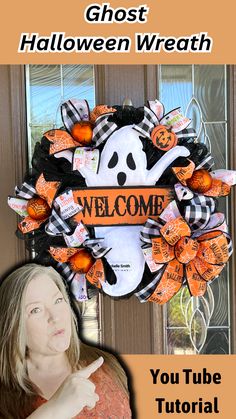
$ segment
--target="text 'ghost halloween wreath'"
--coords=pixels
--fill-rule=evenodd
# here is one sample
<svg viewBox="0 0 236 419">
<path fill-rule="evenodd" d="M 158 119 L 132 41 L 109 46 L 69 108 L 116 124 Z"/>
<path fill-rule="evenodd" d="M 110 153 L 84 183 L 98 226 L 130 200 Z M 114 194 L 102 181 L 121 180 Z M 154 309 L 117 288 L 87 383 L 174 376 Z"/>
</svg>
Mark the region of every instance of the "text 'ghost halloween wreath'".
<svg viewBox="0 0 236 419">
<path fill-rule="evenodd" d="M 148 102 L 148 106 L 141 108 L 99 105 L 90 113 L 87 101 L 72 99 L 62 104 L 61 110 L 64 127 L 46 132 L 40 143 L 36 144 L 32 161 L 33 172 L 16 191 L 16 196 L 8 199 L 9 206 L 24 218 L 18 225 L 18 236 L 25 238 L 27 243 L 36 253 L 38 262 L 53 265 L 64 276 L 77 300 L 82 301 L 88 299 L 94 287 L 113 297 L 124 297 L 135 294 L 141 302 L 151 301 L 163 304 L 171 299 L 183 285 L 187 285 L 191 296 L 202 296 L 207 288 L 207 284 L 220 274 L 233 249 L 224 214 L 215 211 L 217 197 L 229 195 L 230 187 L 236 183 L 236 172 L 227 170 L 211 170 L 214 162 L 206 146 L 198 142 L 196 133 L 189 125 L 191 121 L 182 114 L 179 107 L 165 114 L 163 105 L 157 100 Z"/>
</svg>

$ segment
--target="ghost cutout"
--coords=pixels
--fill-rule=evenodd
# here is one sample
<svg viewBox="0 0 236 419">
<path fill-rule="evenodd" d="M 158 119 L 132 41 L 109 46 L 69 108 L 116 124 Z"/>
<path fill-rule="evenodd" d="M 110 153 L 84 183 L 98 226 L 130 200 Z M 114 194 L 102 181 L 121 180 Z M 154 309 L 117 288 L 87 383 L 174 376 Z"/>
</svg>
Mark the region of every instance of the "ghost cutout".
<svg viewBox="0 0 236 419">
<path fill-rule="evenodd" d="M 157 182 L 167 168 L 180 156 L 185 157 L 189 156 L 189 150 L 183 146 L 177 146 L 166 152 L 158 162 L 149 170 L 147 170 L 147 160 L 140 137 L 140 133 L 135 130 L 132 125 L 128 125 L 116 130 L 107 140 L 100 156 L 100 162 L 98 173 L 92 172 L 89 168 L 85 167 L 80 169 L 81 176 L 83 176 L 88 187 L 129 186 L 152 186 Z M 140 245 L 140 231 L 142 226 L 103 226 L 95 227 L 95 237 L 104 239 L 103 245 L 112 249 L 106 255 L 107 260 L 115 272 L 118 281 L 112 286 L 106 281 L 102 283 L 103 291 L 110 296 L 117 297 L 123 296 L 130 293 L 135 290 L 142 280 L 145 263 L 144 257 Z M 65 157 L 72 162 L 72 154 L 69 150 L 65 152 L 57 153 L 57 157 Z"/>
<path fill-rule="evenodd" d="M 163 173 L 175 159 L 181 156 L 186 157 L 189 155 L 189 151 L 184 146 L 177 146 L 169 151 L 149 170 L 147 170 L 147 159 L 140 138 L 140 134 L 131 126 L 125 126 L 116 131 L 108 138 L 100 156 L 100 163 L 97 175 L 85 166 L 80 171 L 88 187 L 127 186 L 148 186 L 155 185 Z M 95 235 L 100 238 L 104 238 L 104 246 L 111 247 L 111 251 L 106 255 L 106 258 L 116 274 L 117 280 L 116 284 L 110 285 L 107 281 L 102 284 L 103 291 L 110 296 L 118 297 L 130 293 L 135 290 L 141 281 L 143 276 L 145 262 L 140 245 L 140 231 L 142 226 L 113 226 L 107 227 L 95 227 Z"/>
</svg>

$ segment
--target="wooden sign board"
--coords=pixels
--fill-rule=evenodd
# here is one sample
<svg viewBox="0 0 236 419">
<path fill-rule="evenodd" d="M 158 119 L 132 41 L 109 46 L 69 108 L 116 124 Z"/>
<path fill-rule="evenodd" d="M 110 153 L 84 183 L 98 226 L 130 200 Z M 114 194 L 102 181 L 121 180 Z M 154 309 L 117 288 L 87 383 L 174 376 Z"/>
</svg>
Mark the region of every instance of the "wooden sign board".
<svg viewBox="0 0 236 419">
<path fill-rule="evenodd" d="M 166 187 L 149 186 L 133 187 L 129 187 L 83 188 L 73 190 L 73 196 L 76 203 L 83 207 L 82 212 L 76 214 L 74 218 L 77 222 L 82 220 L 85 225 L 92 226 L 130 225 L 140 225 L 145 223 L 148 217 L 156 219 L 160 215 L 163 210 L 173 198 L 173 189 Z"/>
</svg>

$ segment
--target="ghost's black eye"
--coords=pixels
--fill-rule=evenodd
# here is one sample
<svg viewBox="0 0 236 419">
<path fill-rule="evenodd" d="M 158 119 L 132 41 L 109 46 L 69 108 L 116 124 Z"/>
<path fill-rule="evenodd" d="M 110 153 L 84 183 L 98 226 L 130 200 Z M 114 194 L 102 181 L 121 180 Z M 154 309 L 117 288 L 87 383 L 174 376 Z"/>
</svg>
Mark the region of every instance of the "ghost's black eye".
<svg viewBox="0 0 236 419">
<path fill-rule="evenodd" d="M 132 153 L 129 153 L 127 157 L 127 163 L 128 167 L 132 170 L 135 170 L 136 169 L 136 165 L 132 155 Z"/>
<path fill-rule="evenodd" d="M 117 152 L 114 152 L 108 164 L 108 168 L 112 169 L 113 168 L 117 165 L 118 161 L 118 156 Z"/>
</svg>

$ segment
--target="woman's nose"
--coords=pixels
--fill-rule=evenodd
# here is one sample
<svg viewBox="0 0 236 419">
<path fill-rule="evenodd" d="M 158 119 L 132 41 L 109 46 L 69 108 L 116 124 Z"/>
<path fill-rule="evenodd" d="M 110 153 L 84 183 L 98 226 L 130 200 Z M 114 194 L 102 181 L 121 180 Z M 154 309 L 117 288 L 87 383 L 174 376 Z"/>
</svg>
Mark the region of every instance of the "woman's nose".
<svg viewBox="0 0 236 419">
<path fill-rule="evenodd" d="M 52 310 L 48 310 L 47 317 L 49 323 L 55 323 L 59 320 L 59 316 L 58 313 Z"/>
</svg>

